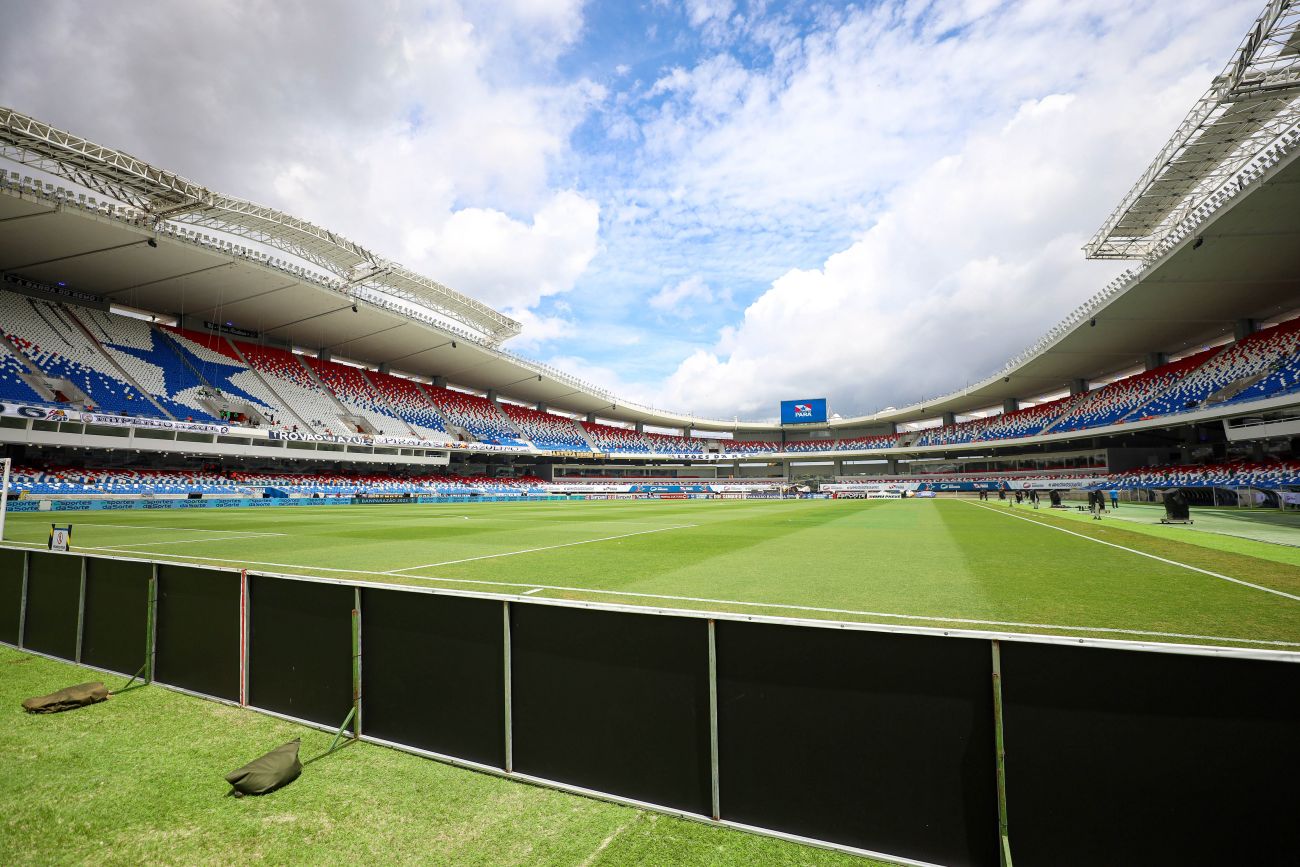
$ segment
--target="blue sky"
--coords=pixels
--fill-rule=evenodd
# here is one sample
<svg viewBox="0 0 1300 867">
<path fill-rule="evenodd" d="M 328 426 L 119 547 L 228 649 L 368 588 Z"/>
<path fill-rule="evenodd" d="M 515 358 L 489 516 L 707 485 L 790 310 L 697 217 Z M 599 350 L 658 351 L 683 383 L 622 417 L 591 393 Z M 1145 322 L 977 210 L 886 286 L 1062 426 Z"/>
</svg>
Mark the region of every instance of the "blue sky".
<svg viewBox="0 0 1300 867">
<path fill-rule="evenodd" d="M 0 43 L 0 102 L 181 172 L 202 183 L 310 218 L 522 319 L 527 330 L 508 346 L 648 404 L 715 417 L 770 418 L 779 399 L 828 395 L 834 411 L 852 415 L 947 392 L 994 370 L 1119 272 L 1115 263 L 1085 262 L 1079 250 L 1224 64 L 1260 9 L 1258 0 L 1097 0 L 1086 4 L 1024 0 L 887 0 L 866 4 L 747 0 L 367 2 L 140 3 L 128 14 L 57 0 L 10 10 Z"/>
</svg>

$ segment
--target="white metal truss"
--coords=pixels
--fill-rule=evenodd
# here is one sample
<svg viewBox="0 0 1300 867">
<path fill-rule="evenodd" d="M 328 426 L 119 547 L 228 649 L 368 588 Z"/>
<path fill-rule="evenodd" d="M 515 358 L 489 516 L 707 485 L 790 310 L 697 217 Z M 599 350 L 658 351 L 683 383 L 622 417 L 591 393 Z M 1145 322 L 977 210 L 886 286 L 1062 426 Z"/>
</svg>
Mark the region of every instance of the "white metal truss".
<svg viewBox="0 0 1300 867">
<path fill-rule="evenodd" d="M 240 237 L 294 256 L 335 276 L 347 290 L 363 289 L 389 295 L 429 309 L 481 333 L 494 346 L 522 331 L 520 323 L 484 304 L 377 255 L 345 237 L 271 208 L 218 193 L 117 150 L 96 144 L 5 107 L 0 107 L 0 156 L 58 177 L 135 208 L 149 217 L 157 229 L 168 223 L 178 223 Z"/>
<path fill-rule="evenodd" d="M 1110 217 L 1084 249 L 1091 259 L 1151 259 L 1161 242 L 1224 187 L 1240 180 L 1239 173 L 1256 174 L 1256 162 L 1267 158 L 1268 151 L 1300 123 L 1300 5 L 1294 0 L 1270 0 L 1223 73 L 1217 77 Z"/>
</svg>

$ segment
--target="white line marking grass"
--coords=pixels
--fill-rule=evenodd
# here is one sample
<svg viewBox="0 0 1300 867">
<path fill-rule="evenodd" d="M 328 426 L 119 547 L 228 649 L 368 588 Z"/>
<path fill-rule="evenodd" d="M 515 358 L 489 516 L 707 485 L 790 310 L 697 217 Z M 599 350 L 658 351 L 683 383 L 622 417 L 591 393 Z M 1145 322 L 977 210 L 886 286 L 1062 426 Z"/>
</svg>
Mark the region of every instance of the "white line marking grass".
<svg viewBox="0 0 1300 867">
<path fill-rule="evenodd" d="M 695 524 L 687 524 L 627 533 L 587 540 L 485 555 L 457 559 L 392 570 L 381 574 L 400 575 L 405 572 L 475 561 L 513 556 L 536 552 L 578 546 L 600 542 L 699 526 Z"/>
<path fill-rule="evenodd" d="M 529 588 L 535 592 L 545 590 L 681 602 L 695 602 L 743 608 L 761 608 L 905 620 L 1030 629 L 1129 635 L 1289 647 L 1300 647 L 1300 642 L 1166 632 L 1147 630 L 946 617 L 937 615 L 903 614 L 776 603 L 729 600 L 711 598 L 521 583 L 484 580 L 398 575 L 416 580 L 441 583 L 516 588 Z M 246 566 L 265 566 L 293 570 L 310 575 L 322 572 L 390 577 L 395 573 L 360 569 L 352 569 L 173 554 L 162 555 L 171 558 L 216 563 L 231 563 Z M 83 551 L 102 551 L 111 553 L 120 550 L 112 547 L 79 547 Z M 45 548 L 45 543 L 10 542 L 6 544 Z M 126 550 L 119 552 L 137 556 L 150 553 Z"/>
<path fill-rule="evenodd" d="M 217 543 L 240 539 L 255 538 L 262 538 L 273 534 L 253 533 L 229 535 L 214 537 L 205 537 L 194 539 L 188 539 L 157 541 L 121 544 L 114 547 L 125 549 L 159 545 L 169 545 L 189 543 Z"/>
<path fill-rule="evenodd" d="M 283 536 L 287 534 L 280 533 L 239 530 L 228 530 L 208 528 L 189 528 L 149 525 L 127 525 L 107 523 L 85 522 L 76 521 L 73 526 L 82 527 L 88 526 L 127 529 L 133 529 L 163 531 L 218 533 L 237 533 L 248 536 Z"/>
<path fill-rule="evenodd" d="M 977 502 L 964 499 L 960 501 L 995 513 L 1029 522 L 1038 526 L 1058 531 L 1086 540 L 1209 576 L 1300 602 L 1300 596 L 1248 582 L 1198 567 L 1092 537 L 1070 530 L 990 506 L 985 506 Z"/>
<path fill-rule="evenodd" d="M 535 594 L 540 592 L 546 588 L 541 587 L 537 587 L 530 590 L 524 591 L 522 595 L 526 596 Z"/>
</svg>

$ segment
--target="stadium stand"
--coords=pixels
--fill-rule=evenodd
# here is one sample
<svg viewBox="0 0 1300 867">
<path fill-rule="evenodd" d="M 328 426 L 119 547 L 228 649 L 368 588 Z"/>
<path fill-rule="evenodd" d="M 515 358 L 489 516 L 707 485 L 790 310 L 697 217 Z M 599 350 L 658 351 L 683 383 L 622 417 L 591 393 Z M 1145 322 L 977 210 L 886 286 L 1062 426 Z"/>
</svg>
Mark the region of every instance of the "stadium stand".
<svg viewBox="0 0 1300 867">
<path fill-rule="evenodd" d="M 145 321 L 88 308 L 81 308 L 67 313 L 78 318 L 107 354 L 141 386 L 156 398 L 164 398 L 187 409 L 171 413 L 179 418 L 210 422 L 219 420 L 199 401 L 210 394 L 210 388 L 197 374 L 165 338 L 158 334 Z"/>
<path fill-rule="evenodd" d="M 753 454 L 774 453 L 781 450 L 781 443 L 774 441 L 733 440 L 721 440 L 723 451 L 741 454 Z"/>
<path fill-rule="evenodd" d="M 503 478 L 446 474 L 399 477 L 380 474 L 324 474 L 253 472 L 220 473 L 200 470 L 92 469 L 57 466 L 41 468 L 18 466 L 11 471 L 12 492 L 35 496 L 128 495 L 180 495 L 199 494 L 217 496 L 259 497 L 272 491 L 285 495 L 377 493 L 408 493 L 433 495 L 453 493 L 515 493 L 540 491 L 545 483 L 535 476 Z"/>
<path fill-rule="evenodd" d="M 1278 461 L 1266 463 L 1239 461 L 1220 464 L 1200 465 L 1180 465 L 1129 470 L 1109 476 L 1107 484 L 1122 488 L 1221 487 L 1251 487 L 1269 489 L 1285 486 L 1300 486 L 1300 461 Z"/>
<path fill-rule="evenodd" d="M 412 437 L 417 433 L 387 405 L 386 401 L 370 382 L 359 368 L 310 357 L 303 358 L 324 385 L 349 412 L 362 418 L 379 434 L 400 437 Z"/>
<path fill-rule="evenodd" d="M 591 422 L 581 422 L 582 426 L 599 451 L 609 453 L 652 453 L 654 450 L 646 438 L 632 429 L 622 428 Z"/>
<path fill-rule="evenodd" d="M 225 338 L 178 328 L 163 326 L 164 333 L 179 347 L 195 359 L 200 372 L 214 387 L 217 392 L 226 396 L 246 399 L 262 412 L 272 427 L 290 429 L 298 425 L 300 420 L 292 408 L 254 371 L 248 367 Z"/>
<path fill-rule="evenodd" d="M 69 318 L 60 305 L 28 298 L 8 292 L 0 292 L 0 329 L 25 358 L 51 378 L 65 380 L 86 396 L 88 406 L 98 411 L 162 418 L 165 414 L 135 386 L 116 375 L 104 371 L 112 365 L 77 323 Z M 160 397 L 160 404 L 171 403 L 180 419 L 193 414 L 193 410 Z M 72 395 L 64 395 L 68 404 L 74 403 Z"/>
<path fill-rule="evenodd" d="M 539 411 L 502 401 L 500 408 L 529 440 L 540 449 L 549 450 L 565 450 L 590 451 L 590 446 L 576 426 L 576 422 L 569 418 Z"/>
<path fill-rule="evenodd" d="M 311 376 L 296 355 L 281 349 L 254 345 L 240 341 L 232 341 L 239 353 L 243 355 L 249 365 L 260 373 L 270 387 L 296 409 L 298 416 L 305 420 L 315 431 L 338 435 L 352 434 L 356 431 L 348 427 L 339 416 L 339 408 L 332 398 L 324 392 Z"/>
<path fill-rule="evenodd" d="M 0 400 L 38 405 L 46 404 L 46 400 L 29 385 L 22 377 L 29 373 L 27 366 L 10 352 L 4 343 L 0 341 Z"/>
<path fill-rule="evenodd" d="M 484 398 L 463 392 L 433 386 L 429 386 L 426 390 L 442 417 L 451 424 L 461 428 L 478 441 L 500 445 L 522 445 L 516 432 L 496 405 Z"/>
<path fill-rule="evenodd" d="M 1286 373 L 1296 367 L 1296 354 L 1300 349 L 1300 317 L 1253 334 L 1223 349 L 1161 394 L 1131 413 L 1130 419 L 1144 419 L 1199 409 L 1205 405 L 1237 399 L 1255 399 L 1271 396 L 1272 391 L 1253 391 L 1255 386 L 1289 390 L 1294 388 L 1294 376 Z"/>
<path fill-rule="evenodd" d="M 443 441 L 448 439 L 445 425 L 427 394 L 416 382 L 389 374 L 369 370 L 365 375 L 384 398 L 390 408 L 419 434 L 432 440 Z"/>
<path fill-rule="evenodd" d="M 1078 402 L 1052 427 L 1052 431 L 1071 431 L 1120 423 L 1135 409 L 1167 390 L 1219 350 L 1215 348 L 1203 351 L 1171 363 L 1117 381 L 1089 392 Z"/>
</svg>

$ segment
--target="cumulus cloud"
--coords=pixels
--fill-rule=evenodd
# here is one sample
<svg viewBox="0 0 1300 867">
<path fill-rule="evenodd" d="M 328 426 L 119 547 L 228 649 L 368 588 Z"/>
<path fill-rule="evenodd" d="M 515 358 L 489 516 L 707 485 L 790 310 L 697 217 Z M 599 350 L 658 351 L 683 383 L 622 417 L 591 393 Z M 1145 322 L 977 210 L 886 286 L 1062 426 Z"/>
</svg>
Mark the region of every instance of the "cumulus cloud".
<svg viewBox="0 0 1300 867">
<path fill-rule="evenodd" d="M 555 166 L 569 153 L 571 132 L 605 92 L 588 79 L 554 80 L 552 63 L 581 35 L 581 0 L 514 0 L 489 6 L 446 0 L 360 4 L 331 0 L 254 0 L 239 4 L 154 2 L 135 5 L 132 12 L 54 1 L 9 10 L 0 39 L 0 101 L 187 175 L 200 183 L 277 207 L 324 225 L 454 287 L 517 314 L 546 297 L 567 291 L 595 253 L 599 229 L 597 204 L 554 180 Z"/>
<path fill-rule="evenodd" d="M 1202 2 L 1191 17 L 1167 9 L 1112 2 L 1048 13 L 1038 4 L 885 4 L 844 17 L 766 72 L 719 55 L 661 77 L 657 91 L 670 97 L 643 125 L 648 142 L 661 153 L 665 195 L 647 227 L 677 220 L 715 233 L 720 224 L 754 226 L 761 239 L 824 227 L 826 219 L 856 222 L 851 241 L 813 267 L 784 269 L 709 346 L 694 350 L 652 395 L 653 402 L 718 416 L 768 417 L 779 398 L 826 393 L 838 411 L 855 414 L 944 394 L 992 372 L 1116 274 L 1120 265 L 1086 262 L 1079 249 L 1162 143 L 1232 49 L 1232 39 L 1251 19 L 1255 4 Z M 739 238 L 730 252 L 742 269 L 759 259 Z"/>
</svg>

